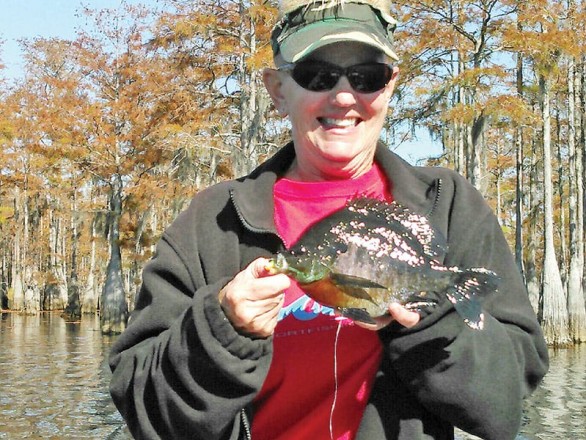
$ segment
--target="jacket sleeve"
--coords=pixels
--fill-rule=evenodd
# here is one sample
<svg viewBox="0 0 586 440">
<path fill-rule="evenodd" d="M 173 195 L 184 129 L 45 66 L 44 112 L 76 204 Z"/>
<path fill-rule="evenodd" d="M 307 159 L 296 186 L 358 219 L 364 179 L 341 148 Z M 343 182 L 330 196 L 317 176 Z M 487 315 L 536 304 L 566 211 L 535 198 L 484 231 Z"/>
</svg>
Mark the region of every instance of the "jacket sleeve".
<svg viewBox="0 0 586 440">
<path fill-rule="evenodd" d="M 251 339 L 238 334 L 226 318 L 217 299 L 218 291 L 228 282 L 228 277 L 207 285 L 201 281 L 202 275 L 193 273 L 193 260 L 198 257 L 190 255 L 189 266 L 185 264 L 186 257 L 166 234 L 158 245 L 156 254 L 143 271 L 143 283 L 128 327 L 114 343 L 110 356 L 110 366 L 113 373 L 110 386 L 111 395 L 134 437 L 140 439 L 233 439 L 239 437 L 241 410 L 249 404 L 262 384 L 270 364 L 272 350 L 270 339 Z"/>
<path fill-rule="evenodd" d="M 485 325 L 483 330 L 470 329 L 462 320 L 448 301 L 443 302 L 412 329 L 394 329 L 386 333 L 388 359 L 394 371 L 425 408 L 442 419 L 481 438 L 499 440 L 515 438 L 521 422 L 523 400 L 538 384 L 548 369 L 548 355 L 542 332 L 529 300 L 522 278 L 497 220 L 490 208 L 475 189 L 461 178 L 455 177 L 451 183 L 454 196 L 433 221 L 437 221 L 442 229 L 447 232 L 448 251 L 443 264 L 463 268 L 485 267 L 496 272 L 500 278 L 498 292 L 489 294 L 483 303 Z"/>
</svg>

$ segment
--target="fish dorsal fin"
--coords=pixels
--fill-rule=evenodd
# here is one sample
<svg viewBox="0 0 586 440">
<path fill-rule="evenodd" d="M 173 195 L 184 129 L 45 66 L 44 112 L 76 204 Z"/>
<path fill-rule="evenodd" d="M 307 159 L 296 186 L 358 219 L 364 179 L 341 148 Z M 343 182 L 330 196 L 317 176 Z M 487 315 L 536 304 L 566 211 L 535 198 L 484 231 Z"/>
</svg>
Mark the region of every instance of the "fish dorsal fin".
<svg viewBox="0 0 586 440">
<path fill-rule="evenodd" d="M 421 246 L 422 252 L 431 257 L 437 257 L 443 254 L 447 251 L 447 244 L 445 239 L 442 234 L 437 231 L 425 216 L 413 212 L 406 207 L 394 201 L 390 203 L 376 199 L 364 197 L 358 197 L 348 202 L 347 209 L 355 212 L 360 216 L 367 218 L 371 221 L 376 218 L 380 222 L 398 230 L 403 229 L 403 238 L 413 237 Z"/>
</svg>

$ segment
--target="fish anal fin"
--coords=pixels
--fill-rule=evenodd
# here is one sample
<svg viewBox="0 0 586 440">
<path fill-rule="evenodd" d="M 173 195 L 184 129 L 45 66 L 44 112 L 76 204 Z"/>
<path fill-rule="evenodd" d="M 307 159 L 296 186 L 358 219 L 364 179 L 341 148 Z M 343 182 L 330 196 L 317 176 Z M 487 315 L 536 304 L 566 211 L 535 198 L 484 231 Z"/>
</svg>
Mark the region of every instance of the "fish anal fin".
<svg viewBox="0 0 586 440">
<path fill-rule="evenodd" d="M 369 324 L 376 324 L 376 322 L 365 309 L 359 308 L 352 308 L 338 307 L 338 311 L 344 316 L 352 320 Z"/>
</svg>

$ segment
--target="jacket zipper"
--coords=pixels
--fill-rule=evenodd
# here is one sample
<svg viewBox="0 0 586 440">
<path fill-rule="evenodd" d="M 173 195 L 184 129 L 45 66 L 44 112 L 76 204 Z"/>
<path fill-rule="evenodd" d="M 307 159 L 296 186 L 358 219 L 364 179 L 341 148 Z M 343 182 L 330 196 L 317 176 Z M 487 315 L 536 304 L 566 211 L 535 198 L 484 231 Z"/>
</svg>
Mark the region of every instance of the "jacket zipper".
<svg viewBox="0 0 586 440">
<path fill-rule="evenodd" d="M 254 227 L 245 219 L 240 210 L 234 198 L 233 192 L 230 190 L 230 198 L 239 219 L 242 225 L 249 231 L 253 233 L 262 234 L 275 234 L 281 241 L 284 245 L 285 241 L 279 234 L 269 230 Z M 240 416 L 244 433 L 244 440 L 252 440 L 251 427 L 249 419 L 245 408 L 242 408 L 240 412 Z"/>
<path fill-rule="evenodd" d="M 244 429 L 245 439 L 248 440 L 252 440 L 250 424 L 248 417 L 245 410 L 244 407 L 241 411 L 241 416 L 242 424 Z"/>
<path fill-rule="evenodd" d="M 286 247 L 286 243 L 282 236 L 278 232 L 274 232 L 266 229 L 257 228 L 253 226 L 245 219 L 240 210 L 235 200 L 233 195 L 233 191 L 230 191 L 230 198 L 239 219 L 241 223 L 248 231 L 259 234 L 267 234 L 276 235 L 280 240 L 282 244 Z"/>
<path fill-rule="evenodd" d="M 442 179 L 438 179 L 437 182 L 437 188 L 435 197 L 434 202 L 426 217 L 431 217 L 436 209 L 439 202 L 439 199 L 441 192 Z"/>
</svg>

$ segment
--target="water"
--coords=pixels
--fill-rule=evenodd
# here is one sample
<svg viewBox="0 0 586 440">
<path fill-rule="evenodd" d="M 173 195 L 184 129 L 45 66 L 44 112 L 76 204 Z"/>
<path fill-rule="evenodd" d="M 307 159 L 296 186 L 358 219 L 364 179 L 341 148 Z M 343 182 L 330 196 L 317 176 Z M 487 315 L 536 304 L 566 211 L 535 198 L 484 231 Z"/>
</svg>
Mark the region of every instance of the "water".
<svg viewBox="0 0 586 440">
<path fill-rule="evenodd" d="M 523 432 L 527 432 L 527 439 L 586 439 L 586 344 L 582 344 L 572 349 L 550 351 L 550 371 L 541 386 L 531 397 L 530 403 L 525 410 Z"/>
<path fill-rule="evenodd" d="M 11 312 L 0 315 L 0 439 L 60 439 L 131 440 L 122 419 L 111 402 L 108 392 L 109 373 L 106 356 L 114 339 L 100 334 L 98 319 L 85 316 L 80 323 L 67 323 L 56 314 L 42 314 L 38 316 L 22 316 Z M 586 440 L 586 343 L 576 348 L 551 352 L 551 369 L 542 385 L 526 403 L 522 429 L 517 440 L 563 440 L 567 439 Z M 475 438 L 458 431 L 457 438 L 462 440 Z"/>
<path fill-rule="evenodd" d="M 67 323 L 56 314 L 42 314 L 38 316 L 24 316 L 10 313 L 0 315 L 0 439 L 102 439 L 125 438 L 117 433 L 124 434 L 123 420 L 111 402 L 108 392 L 109 370 L 105 359 L 113 338 L 102 336 L 99 330 L 99 321 L 94 318 L 84 318 L 81 323 Z"/>
</svg>

